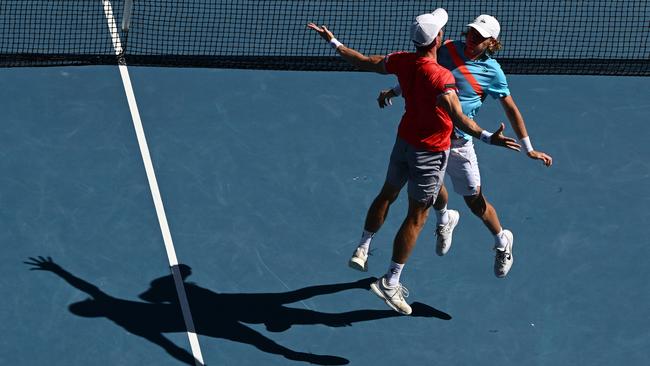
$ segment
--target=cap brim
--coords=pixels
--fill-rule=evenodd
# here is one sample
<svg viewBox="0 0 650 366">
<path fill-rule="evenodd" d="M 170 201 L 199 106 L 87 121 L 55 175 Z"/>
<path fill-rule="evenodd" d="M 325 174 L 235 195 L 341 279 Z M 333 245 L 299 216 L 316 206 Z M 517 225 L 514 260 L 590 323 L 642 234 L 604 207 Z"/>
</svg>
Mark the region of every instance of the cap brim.
<svg viewBox="0 0 650 366">
<path fill-rule="evenodd" d="M 466 26 L 471 27 L 478 31 L 484 38 L 490 38 L 492 37 L 490 33 L 479 25 L 474 23 L 471 23 Z"/>
</svg>

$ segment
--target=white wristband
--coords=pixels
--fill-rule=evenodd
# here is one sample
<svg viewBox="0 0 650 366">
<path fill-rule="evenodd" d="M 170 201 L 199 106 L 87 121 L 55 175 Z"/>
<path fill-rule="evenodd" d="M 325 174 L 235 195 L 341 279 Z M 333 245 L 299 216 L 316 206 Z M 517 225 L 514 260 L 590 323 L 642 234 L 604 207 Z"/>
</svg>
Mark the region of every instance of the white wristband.
<svg viewBox="0 0 650 366">
<path fill-rule="evenodd" d="M 532 151 L 534 150 L 530 141 L 530 137 L 528 136 L 526 137 L 521 139 L 520 141 L 525 148 L 525 152 L 527 153 Z"/>
<path fill-rule="evenodd" d="M 491 136 L 494 134 L 489 132 L 486 130 L 481 131 L 480 140 L 486 143 L 491 144 Z"/>
<path fill-rule="evenodd" d="M 332 38 L 329 42 L 329 43 L 332 48 L 336 50 L 339 46 L 340 46 L 344 45 L 335 38 Z"/>
</svg>

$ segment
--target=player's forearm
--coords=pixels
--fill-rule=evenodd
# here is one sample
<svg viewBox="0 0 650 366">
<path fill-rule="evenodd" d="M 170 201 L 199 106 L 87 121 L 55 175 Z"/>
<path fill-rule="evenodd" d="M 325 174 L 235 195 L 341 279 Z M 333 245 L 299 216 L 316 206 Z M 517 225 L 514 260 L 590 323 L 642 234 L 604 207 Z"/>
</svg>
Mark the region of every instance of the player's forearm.
<svg viewBox="0 0 650 366">
<path fill-rule="evenodd" d="M 455 113 L 450 116 L 455 126 L 464 132 L 476 138 L 480 138 L 481 134 L 483 130 L 477 123 L 460 112 L 461 113 Z"/>
<path fill-rule="evenodd" d="M 440 96 L 438 100 L 439 104 L 446 110 L 454 125 L 464 132 L 476 138 L 480 138 L 481 133 L 483 130 L 477 123 L 465 115 L 463 114 L 461 105 L 456 94 L 452 92 Z"/>
<path fill-rule="evenodd" d="M 502 105 L 505 113 L 516 135 L 520 139 L 527 137 L 528 133 L 522 116 L 512 98 L 509 96 L 502 100 Z"/>
<path fill-rule="evenodd" d="M 506 115 L 510 123 L 518 138 L 521 139 L 528 136 L 528 134 L 523 118 L 517 108 L 510 110 L 511 109 L 506 110 Z"/>
<path fill-rule="evenodd" d="M 336 50 L 345 60 L 356 68 L 366 71 L 379 72 L 383 72 L 383 68 L 379 67 L 385 56 L 376 55 L 370 56 L 366 56 L 359 52 L 355 50 L 344 45 L 339 45 Z"/>
<path fill-rule="evenodd" d="M 336 50 L 346 61 L 354 66 L 359 68 L 367 62 L 367 57 L 359 52 L 355 50 L 344 45 L 340 45 Z"/>
</svg>

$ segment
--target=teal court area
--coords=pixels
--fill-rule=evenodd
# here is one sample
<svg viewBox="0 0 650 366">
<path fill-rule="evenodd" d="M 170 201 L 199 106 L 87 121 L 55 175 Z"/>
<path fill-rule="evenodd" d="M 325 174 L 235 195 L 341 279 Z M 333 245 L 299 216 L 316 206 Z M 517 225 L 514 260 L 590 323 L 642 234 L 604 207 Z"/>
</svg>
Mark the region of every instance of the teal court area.
<svg viewBox="0 0 650 366">
<path fill-rule="evenodd" d="M 284 72 L 131 67 L 130 72 L 143 123 L 204 360 L 206 365 L 396 365 L 646 365 L 650 363 L 650 294 L 648 256 L 650 158 L 650 86 L 644 77 L 509 76 L 511 90 L 525 118 L 534 146 L 553 155 L 554 165 L 548 169 L 522 155 L 477 142 L 485 194 L 498 210 L 503 225 L 514 232 L 514 267 L 506 279 L 494 278 L 491 235 L 453 194 L 449 205 L 462 215 L 449 256 L 435 256 L 433 222 L 428 223 L 402 276 L 416 310 L 414 316 L 399 316 L 367 290 L 370 277 L 382 276 L 389 262 L 393 237 L 406 210 L 404 192 L 375 240 L 368 274 L 349 270 L 346 263 L 358 240 L 367 208 L 382 185 L 403 102 L 397 99 L 391 109 L 379 110 L 375 100 L 379 90 L 395 84 L 393 77 L 356 73 Z M 126 99 L 116 66 L 75 68 L 0 69 L 1 122 L 0 145 L 0 239 L 2 244 L 0 365 L 189 365 L 194 363 Z M 482 126 L 493 130 L 505 118 L 497 102 L 489 99 L 477 119 Z"/>
</svg>

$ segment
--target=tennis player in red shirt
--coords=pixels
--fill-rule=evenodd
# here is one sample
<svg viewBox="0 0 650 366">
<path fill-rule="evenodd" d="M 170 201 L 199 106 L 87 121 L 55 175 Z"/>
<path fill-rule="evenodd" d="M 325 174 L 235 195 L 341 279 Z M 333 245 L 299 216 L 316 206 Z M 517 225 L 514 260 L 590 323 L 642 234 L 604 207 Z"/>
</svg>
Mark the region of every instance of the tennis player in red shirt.
<svg viewBox="0 0 650 366">
<path fill-rule="evenodd" d="M 411 25 L 410 36 L 416 48 L 416 52 L 398 52 L 383 56 L 379 55 L 367 56 L 340 43 L 326 27 L 310 23 L 306 25 L 324 39 L 349 63 L 361 70 L 385 74 L 395 74 L 398 78 L 405 101 L 405 110 L 398 128 L 397 136 L 390 159 L 385 183 L 368 210 L 361 241 L 348 264 L 356 269 L 367 270 L 367 250 L 371 239 L 383 224 L 389 209 L 406 183 L 409 198 L 408 213 L 395 237 L 391 263 L 386 274 L 371 285 L 371 290 L 393 309 L 403 314 L 410 314 L 412 309 L 405 299 L 409 292 L 400 282 L 401 272 L 426 221 L 429 210 L 436 198 L 442 184 L 449 154 L 450 138 L 454 125 L 470 135 L 488 143 L 519 151 L 520 147 L 515 140 L 502 135 L 504 124 L 493 134 L 486 131 L 462 113 L 454 78 L 451 72 L 437 63 L 437 50 L 442 43 L 442 30 L 449 17 L 444 9 L 436 9 L 433 13 L 421 14 Z"/>
</svg>

